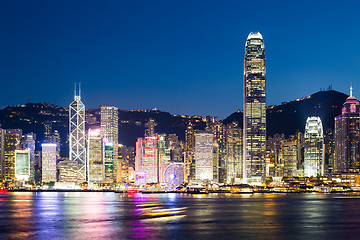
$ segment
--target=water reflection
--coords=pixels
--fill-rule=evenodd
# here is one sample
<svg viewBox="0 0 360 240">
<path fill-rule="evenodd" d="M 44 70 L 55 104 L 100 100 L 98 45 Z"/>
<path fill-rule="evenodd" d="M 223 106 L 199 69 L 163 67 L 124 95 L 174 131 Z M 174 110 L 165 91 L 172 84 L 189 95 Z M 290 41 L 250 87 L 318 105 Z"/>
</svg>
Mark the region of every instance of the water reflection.
<svg viewBox="0 0 360 240">
<path fill-rule="evenodd" d="M 0 239 L 151 239 L 308 239 L 357 238 L 359 233 L 358 225 L 360 218 L 360 206 L 357 199 L 360 195 L 304 194 L 263 194 L 241 195 L 218 194 L 198 195 L 176 194 L 135 194 L 131 195 L 111 193 L 59 193 L 55 192 L 19 193 L 0 194 Z"/>
</svg>

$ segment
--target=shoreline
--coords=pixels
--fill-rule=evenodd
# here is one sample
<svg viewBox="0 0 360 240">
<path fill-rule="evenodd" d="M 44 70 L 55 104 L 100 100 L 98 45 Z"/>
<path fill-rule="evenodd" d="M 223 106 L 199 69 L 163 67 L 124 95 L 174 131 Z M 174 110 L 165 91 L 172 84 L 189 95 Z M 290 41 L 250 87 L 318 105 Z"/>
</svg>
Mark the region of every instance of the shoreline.
<svg viewBox="0 0 360 240">
<path fill-rule="evenodd" d="M 263 193 L 284 194 L 301 194 L 316 193 L 327 194 L 348 193 L 360 193 L 360 189 L 359 191 L 350 190 L 348 191 L 333 191 L 329 192 L 307 191 L 288 191 L 290 192 L 284 191 L 285 192 L 279 191 L 262 191 L 246 192 L 242 192 L 232 193 L 225 191 L 210 191 L 207 193 L 211 194 L 215 193 L 220 194 L 243 195 L 247 195 L 251 194 L 260 193 L 265 194 Z M 104 192 L 123 193 L 127 193 L 132 194 L 134 193 L 130 193 L 126 190 L 120 191 L 122 190 L 101 190 L 79 189 L 58 189 L 54 190 L 50 189 L 46 190 L 32 190 L 16 189 L 12 189 L 7 191 L 10 193 L 11 192 Z M 198 193 L 191 193 L 176 191 L 141 191 L 138 193 L 147 194 L 159 194 L 170 193 L 189 194 L 193 195 L 194 194 L 200 194 Z M 204 193 L 199 193 L 202 194 Z"/>
</svg>

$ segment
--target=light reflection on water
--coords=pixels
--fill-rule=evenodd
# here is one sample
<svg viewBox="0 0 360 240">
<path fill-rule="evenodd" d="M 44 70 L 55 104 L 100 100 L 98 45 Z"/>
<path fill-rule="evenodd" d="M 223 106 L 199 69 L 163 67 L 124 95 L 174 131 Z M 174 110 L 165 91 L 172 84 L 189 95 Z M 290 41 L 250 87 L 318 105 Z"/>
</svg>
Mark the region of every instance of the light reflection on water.
<svg viewBox="0 0 360 240">
<path fill-rule="evenodd" d="M 0 239 L 109 239 L 263 239 L 336 239 L 351 238 L 356 239 L 359 235 L 360 207 L 358 194 L 337 195 L 329 194 L 257 194 L 247 195 L 215 194 L 202 195 L 170 194 L 134 194 L 130 195 L 107 192 L 102 193 L 72 192 L 65 193 L 55 192 L 17 192 L 0 195 Z"/>
</svg>

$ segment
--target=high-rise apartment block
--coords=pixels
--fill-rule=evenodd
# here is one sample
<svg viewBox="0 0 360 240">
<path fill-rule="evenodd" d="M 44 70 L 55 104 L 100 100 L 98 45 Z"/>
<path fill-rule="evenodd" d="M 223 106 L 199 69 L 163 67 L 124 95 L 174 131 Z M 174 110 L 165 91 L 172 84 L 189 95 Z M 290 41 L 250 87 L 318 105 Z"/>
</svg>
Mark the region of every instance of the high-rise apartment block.
<svg viewBox="0 0 360 240">
<path fill-rule="evenodd" d="M 266 141 L 266 79 L 265 48 L 263 38 L 261 34 L 258 32 L 256 33 L 250 33 L 247 39 L 245 47 L 244 74 L 244 115 L 243 119 L 244 133 L 244 143 L 243 145 L 244 151 L 243 182 L 264 182 L 266 176 L 265 171 Z"/>
</svg>

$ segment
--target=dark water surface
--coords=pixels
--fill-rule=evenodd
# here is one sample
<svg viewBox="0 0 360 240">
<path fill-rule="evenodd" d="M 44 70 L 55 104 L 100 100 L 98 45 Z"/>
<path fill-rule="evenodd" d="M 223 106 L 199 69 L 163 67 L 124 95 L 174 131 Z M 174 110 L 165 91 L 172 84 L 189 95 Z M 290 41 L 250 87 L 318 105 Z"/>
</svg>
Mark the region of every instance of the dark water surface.
<svg viewBox="0 0 360 240">
<path fill-rule="evenodd" d="M 360 239 L 360 195 L 356 194 L 263 194 L 241 195 L 219 194 L 197 195 L 175 194 L 140 194 L 130 195 L 107 192 L 102 193 L 74 192 L 69 193 L 57 192 L 16 192 L 0 195 L 0 239 L 127 239 L 281 239 Z M 158 209 L 174 213 L 176 216 L 156 216 Z M 145 213 L 156 213 L 154 216 Z M 154 205 L 143 205 L 150 203 Z"/>
</svg>

